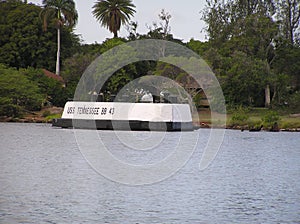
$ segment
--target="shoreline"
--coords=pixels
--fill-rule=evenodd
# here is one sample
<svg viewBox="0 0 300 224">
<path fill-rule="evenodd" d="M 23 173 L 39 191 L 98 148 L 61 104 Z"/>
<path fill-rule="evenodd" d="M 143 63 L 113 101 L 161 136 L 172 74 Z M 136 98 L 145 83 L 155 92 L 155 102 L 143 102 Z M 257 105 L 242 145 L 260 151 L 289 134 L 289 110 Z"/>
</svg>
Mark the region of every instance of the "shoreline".
<svg viewBox="0 0 300 224">
<path fill-rule="evenodd" d="M 16 118 L 17 117 L 0 116 L 0 122 L 15 123 L 44 123 L 51 124 L 53 119 L 60 118 L 63 111 L 63 107 L 45 107 L 40 111 L 36 111 L 24 114 L 22 117 Z M 216 125 L 212 126 L 211 117 L 210 111 L 199 111 L 199 119 L 193 121 L 193 126 L 194 124 L 195 129 L 210 128 L 228 129 L 232 130 L 249 131 L 250 127 L 246 124 L 230 124 L 230 116 L 227 117 L 227 123 L 225 126 L 220 124 L 221 125 Z M 283 128 L 279 126 L 277 130 L 271 130 L 268 128 L 263 127 L 260 131 L 275 132 L 300 132 L 300 125 L 290 127 L 288 125 Z M 295 115 L 288 115 L 295 118 L 300 117 L 300 113 Z M 218 116 L 217 114 L 214 115 Z"/>
<path fill-rule="evenodd" d="M 11 117 L 0 117 L 0 123 L 37 123 L 52 124 L 52 119 L 48 119 L 44 117 L 38 117 L 32 116 L 34 117 L 15 118 Z M 214 128 L 223 129 L 244 131 L 249 132 L 249 127 L 242 126 L 236 125 L 234 126 L 230 125 L 226 125 L 226 127 L 222 126 L 216 126 L 212 127 L 208 122 L 201 122 L 197 123 L 194 123 L 195 130 L 200 129 L 209 129 Z M 273 131 L 267 129 L 263 129 L 255 132 L 300 132 L 300 128 L 280 128 L 279 130 Z"/>
<path fill-rule="evenodd" d="M 194 126 L 198 128 L 195 129 L 206 128 L 216 128 L 232 130 L 238 130 L 242 132 L 244 131 L 249 132 L 250 127 L 235 125 L 226 125 L 226 127 L 217 125 L 213 127 L 208 123 L 203 122 L 199 122 L 199 124 L 194 124 Z M 298 128 L 280 128 L 277 130 L 271 130 L 262 128 L 261 130 L 257 131 L 252 131 L 255 132 L 300 132 L 300 127 Z"/>
</svg>

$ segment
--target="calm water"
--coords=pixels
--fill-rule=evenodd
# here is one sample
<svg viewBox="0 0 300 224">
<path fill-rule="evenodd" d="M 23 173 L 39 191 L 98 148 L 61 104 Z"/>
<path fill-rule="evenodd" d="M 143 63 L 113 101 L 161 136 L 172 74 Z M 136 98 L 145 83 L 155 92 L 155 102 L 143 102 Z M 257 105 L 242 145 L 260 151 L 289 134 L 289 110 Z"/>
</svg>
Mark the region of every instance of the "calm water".
<svg viewBox="0 0 300 224">
<path fill-rule="evenodd" d="M 174 175 L 159 183 L 141 186 L 129 186 L 110 181 L 100 175 L 92 169 L 83 157 L 78 147 L 72 130 L 56 129 L 44 124 L 30 124 L 0 123 L 0 223 L 184 223 L 300 223 L 300 133 L 270 133 L 264 132 L 256 133 L 242 132 L 230 130 L 226 131 L 225 137 L 219 153 L 211 165 L 205 171 L 199 171 L 198 167 L 205 141 L 209 134 L 209 130 L 202 130 L 200 141 L 193 156 L 183 168 Z M 110 131 L 98 131 L 98 135 L 106 139 L 107 147 L 121 159 L 127 159 L 132 162 L 141 163 L 145 162 L 143 158 L 139 158 L 137 150 L 129 151 L 124 144 L 118 142 Z M 166 156 L 163 149 L 167 152 L 173 149 L 171 142 L 179 138 L 180 133 L 167 133 L 165 137 L 167 141 L 160 144 L 151 156 L 155 157 Z M 144 132 L 133 133 L 142 139 L 148 134 Z"/>
</svg>

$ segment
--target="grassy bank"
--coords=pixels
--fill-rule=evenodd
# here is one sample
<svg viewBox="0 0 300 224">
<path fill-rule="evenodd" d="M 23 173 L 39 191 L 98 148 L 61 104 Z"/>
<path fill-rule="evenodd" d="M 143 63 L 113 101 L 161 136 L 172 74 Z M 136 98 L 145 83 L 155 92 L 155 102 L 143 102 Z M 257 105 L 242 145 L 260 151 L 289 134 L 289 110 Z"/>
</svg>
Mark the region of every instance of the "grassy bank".
<svg viewBox="0 0 300 224">
<path fill-rule="evenodd" d="M 226 118 L 226 128 L 239 129 L 247 129 L 261 127 L 259 126 L 263 125 L 265 130 L 270 130 L 274 124 L 276 122 L 280 130 L 288 130 L 293 131 L 300 130 L 300 113 L 292 113 L 288 111 L 282 111 L 274 110 L 263 108 L 236 108 L 227 111 Z M 199 122 L 201 127 L 210 127 L 212 123 L 219 124 L 224 123 L 221 115 L 217 113 L 213 113 L 213 117 L 209 110 L 199 110 Z"/>
</svg>

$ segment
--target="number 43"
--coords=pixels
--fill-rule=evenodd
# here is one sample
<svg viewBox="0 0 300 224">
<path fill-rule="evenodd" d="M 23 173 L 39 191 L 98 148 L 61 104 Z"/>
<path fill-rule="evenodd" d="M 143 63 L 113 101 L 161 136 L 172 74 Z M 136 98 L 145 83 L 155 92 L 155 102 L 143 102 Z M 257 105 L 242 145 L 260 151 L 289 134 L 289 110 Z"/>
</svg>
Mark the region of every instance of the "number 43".
<svg viewBox="0 0 300 224">
<path fill-rule="evenodd" d="M 114 113 L 114 108 L 110 108 L 109 111 L 109 113 L 113 115 Z"/>
</svg>

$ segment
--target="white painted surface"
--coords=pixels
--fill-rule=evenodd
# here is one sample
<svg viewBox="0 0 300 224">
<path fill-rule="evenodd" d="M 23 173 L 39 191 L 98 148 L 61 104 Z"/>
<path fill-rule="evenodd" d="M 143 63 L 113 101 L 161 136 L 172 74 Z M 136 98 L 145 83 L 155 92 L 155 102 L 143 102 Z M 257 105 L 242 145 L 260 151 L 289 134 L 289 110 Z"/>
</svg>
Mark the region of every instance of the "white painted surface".
<svg viewBox="0 0 300 224">
<path fill-rule="evenodd" d="M 152 102 L 153 104 L 153 97 L 151 93 L 148 93 L 144 95 L 141 97 L 141 102 Z"/>
<path fill-rule="evenodd" d="M 192 120 L 190 109 L 188 104 L 173 104 L 151 103 L 130 103 L 108 102 L 67 102 L 65 106 L 63 111 L 62 118 L 79 119 L 111 120 L 138 120 L 142 121 L 165 122 L 191 122 Z"/>
<path fill-rule="evenodd" d="M 172 106 L 172 117 L 174 121 L 191 122 L 192 120 L 192 118 L 189 104 L 171 104 Z"/>
</svg>

